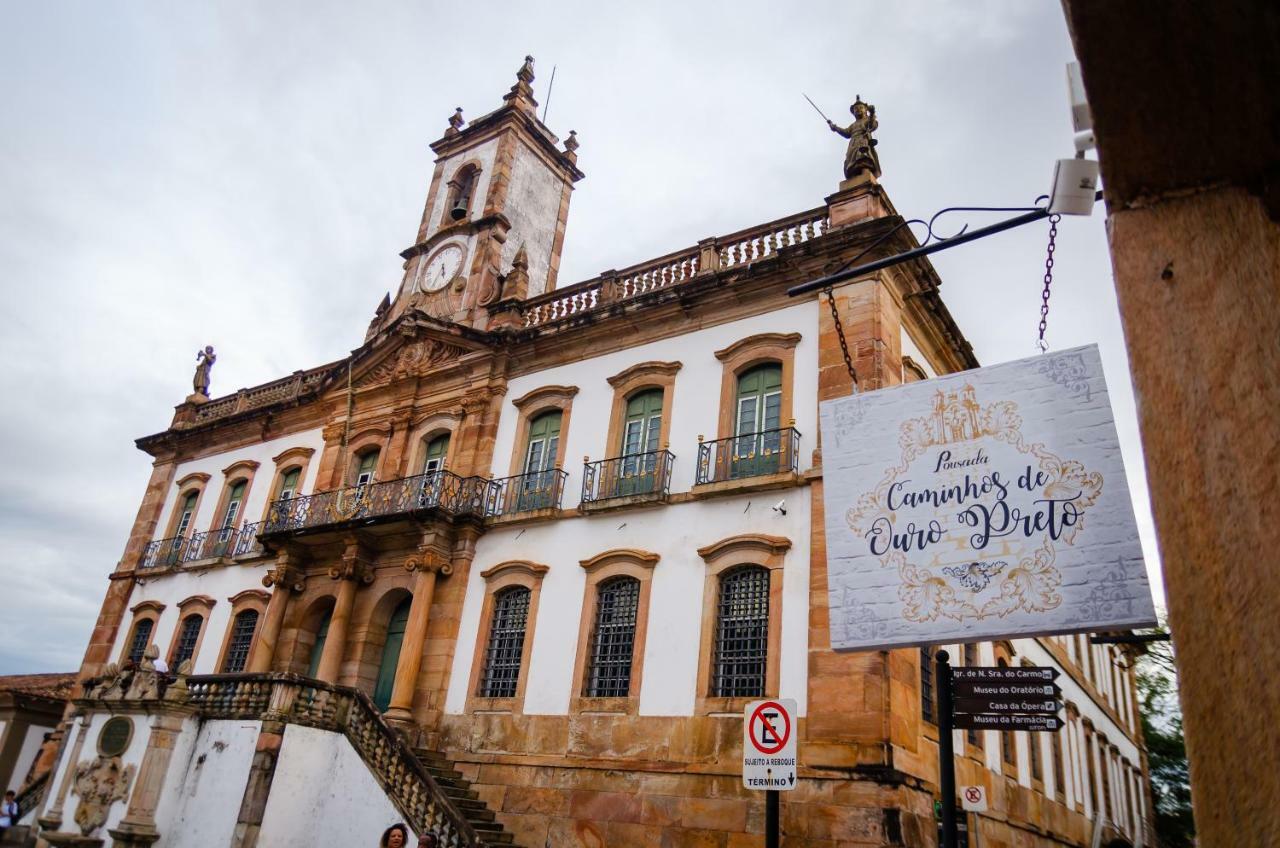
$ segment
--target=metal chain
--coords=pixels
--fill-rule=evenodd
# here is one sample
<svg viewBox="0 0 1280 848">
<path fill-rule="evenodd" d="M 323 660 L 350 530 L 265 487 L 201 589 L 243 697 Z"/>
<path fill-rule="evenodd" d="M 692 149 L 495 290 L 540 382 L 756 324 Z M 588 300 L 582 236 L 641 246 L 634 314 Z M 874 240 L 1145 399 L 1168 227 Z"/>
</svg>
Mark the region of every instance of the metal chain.
<svg viewBox="0 0 1280 848">
<path fill-rule="evenodd" d="M 832 288 L 828 287 L 823 291 L 827 297 L 831 314 L 846 368 L 852 380 L 854 393 L 858 392 L 858 380 L 846 339 L 834 296 Z"/>
<path fill-rule="evenodd" d="M 1050 225 L 1042 293 L 1041 297 L 1042 301 L 1038 329 L 1039 333 L 1037 345 L 1041 353 L 1047 352 L 1048 347 L 1045 338 L 1049 308 L 1050 290 L 1053 278 L 1054 254 L 1056 247 L 1057 224 L 1061 218 L 1060 213 L 1049 216 Z"/>
</svg>

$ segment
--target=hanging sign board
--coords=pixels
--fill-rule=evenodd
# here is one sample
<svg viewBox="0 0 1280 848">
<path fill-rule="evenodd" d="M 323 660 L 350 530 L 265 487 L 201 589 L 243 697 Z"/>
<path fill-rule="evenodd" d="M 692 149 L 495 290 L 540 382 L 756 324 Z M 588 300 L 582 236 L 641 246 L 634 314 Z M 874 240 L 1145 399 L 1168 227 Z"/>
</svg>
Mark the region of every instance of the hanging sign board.
<svg viewBox="0 0 1280 848">
<path fill-rule="evenodd" d="M 1155 616 L 1098 349 L 1093 345 L 824 402 L 820 408 L 831 638 L 835 650 L 860 650 L 979 641 L 1054 633 L 1105 631 L 1154 626 Z"/>
<path fill-rule="evenodd" d="M 797 705 L 795 699 L 772 699 L 750 702 L 744 707 L 743 726 L 743 786 L 755 790 L 790 790 L 795 789 L 797 753 Z"/>
</svg>

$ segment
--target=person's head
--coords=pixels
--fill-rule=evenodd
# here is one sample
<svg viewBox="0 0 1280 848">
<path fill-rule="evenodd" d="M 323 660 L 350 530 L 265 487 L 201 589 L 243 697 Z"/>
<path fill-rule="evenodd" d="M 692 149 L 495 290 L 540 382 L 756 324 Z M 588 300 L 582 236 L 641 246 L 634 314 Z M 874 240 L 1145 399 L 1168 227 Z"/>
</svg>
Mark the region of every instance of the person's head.
<svg viewBox="0 0 1280 848">
<path fill-rule="evenodd" d="M 16 794 L 14 790 L 9 790 L 5 792 L 4 797 L 6 801 L 11 801 L 16 798 Z"/>
<path fill-rule="evenodd" d="M 428 831 L 420 835 L 418 841 L 418 848 L 438 848 L 439 844 L 438 837 L 433 833 Z"/>
<path fill-rule="evenodd" d="M 379 844 L 379 848 L 406 848 L 408 840 L 408 829 L 403 823 L 398 823 L 391 826 L 383 833 Z"/>
</svg>

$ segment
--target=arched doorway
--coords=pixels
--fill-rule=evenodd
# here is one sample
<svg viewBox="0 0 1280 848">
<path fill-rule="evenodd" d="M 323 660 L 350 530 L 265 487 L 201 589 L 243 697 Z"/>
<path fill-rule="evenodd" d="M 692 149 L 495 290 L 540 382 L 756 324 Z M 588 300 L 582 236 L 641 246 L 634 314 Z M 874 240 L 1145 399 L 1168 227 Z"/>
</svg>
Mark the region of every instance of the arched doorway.
<svg viewBox="0 0 1280 848">
<path fill-rule="evenodd" d="M 316 637 L 311 649 L 307 674 L 309 678 L 316 679 L 328 633 L 332 612 L 332 607 L 324 613 L 316 633 Z"/>
<path fill-rule="evenodd" d="M 391 615 L 387 627 L 386 639 L 383 649 L 373 699 L 375 706 L 381 711 L 385 711 L 390 704 L 398 662 L 409 615 L 411 599 L 406 597 L 396 608 Z"/>
</svg>

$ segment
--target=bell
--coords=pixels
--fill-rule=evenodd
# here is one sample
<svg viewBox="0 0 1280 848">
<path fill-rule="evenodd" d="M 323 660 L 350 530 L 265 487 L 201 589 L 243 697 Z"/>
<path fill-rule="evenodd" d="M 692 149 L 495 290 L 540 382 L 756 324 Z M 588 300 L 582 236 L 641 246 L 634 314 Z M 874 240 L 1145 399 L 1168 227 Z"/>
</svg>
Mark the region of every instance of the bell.
<svg viewBox="0 0 1280 848">
<path fill-rule="evenodd" d="M 455 203 L 450 212 L 451 219 L 455 221 L 460 221 L 467 217 L 468 212 L 466 200 L 460 197 Z"/>
</svg>

